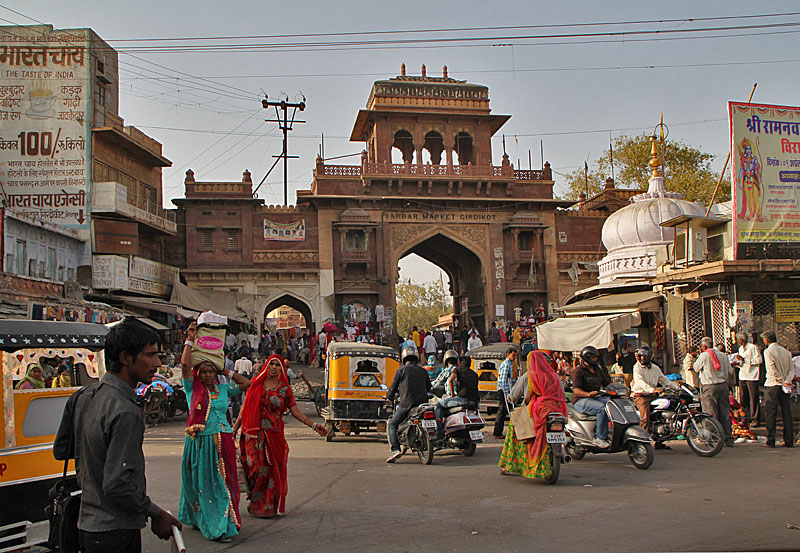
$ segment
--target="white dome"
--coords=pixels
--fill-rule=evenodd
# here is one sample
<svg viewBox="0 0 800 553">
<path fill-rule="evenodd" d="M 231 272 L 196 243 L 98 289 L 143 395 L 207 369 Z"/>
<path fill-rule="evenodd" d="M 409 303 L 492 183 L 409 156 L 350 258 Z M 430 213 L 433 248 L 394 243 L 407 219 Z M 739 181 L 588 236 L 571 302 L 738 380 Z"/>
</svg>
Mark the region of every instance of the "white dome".
<svg viewBox="0 0 800 553">
<path fill-rule="evenodd" d="M 660 223 L 682 215 L 704 215 L 704 209 L 697 204 L 684 200 L 671 198 L 657 197 L 637 201 L 613 213 L 605 222 L 602 229 L 602 242 L 609 253 L 625 247 L 655 244 L 661 245 L 672 242 L 674 235 L 674 228 L 660 227 Z"/>
<path fill-rule="evenodd" d="M 648 192 L 634 197 L 631 204 L 613 213 L 604 223 L 602 231 L 602 241 L 608 253 L 599 263 L 600 283 L 606 283 L 620 278 L 633 279 L 654 278 L 656 271 L 655 253 L 658 247 L 672 243 L 674 236 L 674 229 L 661 227 L 661 223 L 682 215 L 693 215 L 702 216 L 706 213 L 701 205 L 681 199 L 681 194 L 667 192 L 664 186 L 664 177 L 650 177 L 650 186 Z"/>
</svg>

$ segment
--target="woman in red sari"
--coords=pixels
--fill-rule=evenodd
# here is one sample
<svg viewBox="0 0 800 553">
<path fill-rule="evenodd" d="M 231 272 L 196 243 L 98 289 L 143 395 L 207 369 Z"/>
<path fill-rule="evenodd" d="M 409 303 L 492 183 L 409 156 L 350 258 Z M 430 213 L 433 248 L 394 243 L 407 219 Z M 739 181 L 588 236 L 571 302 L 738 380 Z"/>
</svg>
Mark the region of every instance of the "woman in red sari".
<svg viewBox="0 0 800 553">
<path fill-rule="evenodd" d="M 254 378 L 245 398 L 241 415 L 242 436 L 240 442 L 240 452 L 250 503 L 247 509 L 253 516 L 267 518 L 284 514 L 287 489 L 287 464 L 289 448 L 284 435 L 284 413 L 288 410 L 297 420 L 310 427 L 323 437 L 328 434 L 323 426 L 313 422 L 298 410 L 286 373 L 285 362 L 281 355 L 274 354 L 268 358 L 258 375 Z"/>
<path fill-rule="evenodd" d="M 532 440 L 521 441 L 517 439 L 511 423 L 510 422 L 499 464 L 502 474 L 514 473 L 529 478 L 547 478 L 551 473 L 551 466 L 549 460 L 549 446 L 545 440 L 547 414 L 557 412 L 567 416 L 567 409 L 564 394 L 559 377 L 548 362 L 544 354 L 539 351 L 532 351 L 528 357 L 528 390 L 524 400 L 534 424 L 535 436 Z"/>
</svg>

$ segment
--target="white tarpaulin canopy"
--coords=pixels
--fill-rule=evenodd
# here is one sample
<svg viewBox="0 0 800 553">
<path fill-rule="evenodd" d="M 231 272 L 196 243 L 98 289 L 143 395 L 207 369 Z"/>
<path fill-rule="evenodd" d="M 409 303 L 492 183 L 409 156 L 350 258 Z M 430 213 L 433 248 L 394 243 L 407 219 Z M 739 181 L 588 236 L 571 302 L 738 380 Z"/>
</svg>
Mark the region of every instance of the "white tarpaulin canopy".
<svg viewBox="0 0 800 553">
<path fill-rule="evenodd" d="M 571 317 L 561 318 L 536 326 L 538 348 L 543 350 L 564 351 L 579 351 L 588 344 L 600 349 L 614 349 L 614 334 L 625 331 L 641 324 L 641 317 L 638 312 L 584 317 Z"/>
</svg>

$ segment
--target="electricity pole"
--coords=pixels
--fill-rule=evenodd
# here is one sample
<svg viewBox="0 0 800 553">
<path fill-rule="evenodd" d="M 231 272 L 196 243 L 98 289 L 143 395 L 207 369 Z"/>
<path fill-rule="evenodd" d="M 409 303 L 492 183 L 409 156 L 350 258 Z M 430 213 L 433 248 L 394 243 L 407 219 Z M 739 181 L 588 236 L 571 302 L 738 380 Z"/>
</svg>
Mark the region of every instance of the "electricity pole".
<svg viewBox="0 0 800 553">
<path fill-rule="evenodd" d="M 266 96 L 261 102 L 264 109 L 275 108 L 276 116 L 276 120 L 264 120 L 267 122 L 276 122 L 283 133 L 283 145 L 282 154 L 272 158 L 283 159 L 284 163 L 284 206 L 288 206 L 288 158 L 299 158 L 299 156 L 288 156 L 288 131 L 293 130 L 293 123 L 305 123 L 305 121 L 295 119 L 296 112 L 299 110 L 303 112 L 306 106 L 304 96 L 302 101 L 298 103 L 291 103 L 284 100 L 270 102 Z M 291 119 L 288 116 L 288 108 L 293 108 Z M 279 110 L 283 112 L 282 119 Z"/>
</svg>

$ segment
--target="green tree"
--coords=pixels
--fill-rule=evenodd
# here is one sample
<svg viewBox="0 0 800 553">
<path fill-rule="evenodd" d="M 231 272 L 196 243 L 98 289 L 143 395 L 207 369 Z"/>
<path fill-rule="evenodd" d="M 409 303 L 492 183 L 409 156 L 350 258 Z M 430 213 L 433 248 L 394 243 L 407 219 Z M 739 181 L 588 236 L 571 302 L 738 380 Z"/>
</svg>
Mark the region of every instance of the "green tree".
<svg viewBox="0 0 800 553">
<path fill-rule="evenodd" d="M 665 140 L 664 163 L 667 190 L 681 193 L 684 199 L 691 201 L 698 201 L 706 205 L 710 201 L 719 176 L 711 167 L 714 156 L 680 141 Z M 615 181 L 617 187 L 647 189 L 651 171 L 648 163 L 651 157 L 651 145 L 650 136 L 643 134 L 635 137 L 621 136 L 614 141 L 613 154 Z M 589 197 L 601 191 L 605 181 L 611 174 L 611 152 L 607 150 L 596 162 L 596 168 L 589 171 L 588 179 Z M 567 192 L 566 199 L 576 200 L 581 192 L 586 192 L 586 184 L 583 169 L 578 169 L 566 175 Z M 727 177 L 721 184 L 715 201 L 724 201 L 730 199 L 730 181 Z"/>
<path fill-rule="evenodd" d="M 452 299 L 444 293 L 438 283 L 417 284 L 408 279 L 403 279 L 395 286 L 396 296 L 396 308 L 397 330 L 401 336 L 405 337 L 411 332 L 413 325 L 427 330 L 437 323 L 440 315 L 452 312 Z"/>
</svg>

